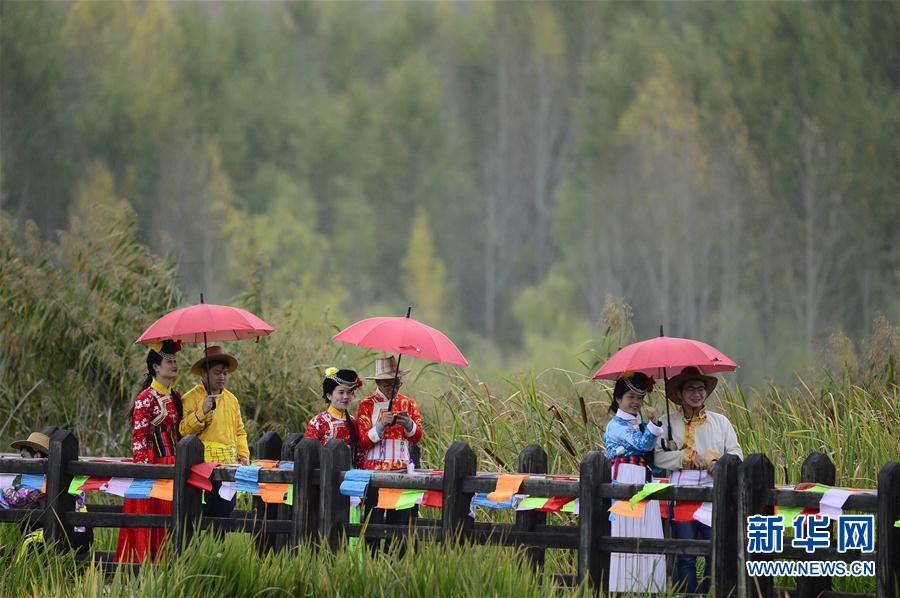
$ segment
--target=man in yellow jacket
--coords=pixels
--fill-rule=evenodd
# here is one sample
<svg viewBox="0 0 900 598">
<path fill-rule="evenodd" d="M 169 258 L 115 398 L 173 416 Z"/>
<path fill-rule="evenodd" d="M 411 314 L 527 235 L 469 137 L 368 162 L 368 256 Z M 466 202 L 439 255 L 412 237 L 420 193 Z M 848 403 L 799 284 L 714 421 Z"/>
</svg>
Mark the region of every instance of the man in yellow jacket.
<svg viewBox="0 0 900 598">
<path fill-rule="evenodd" d="M 205 461 L 226 464 L 249 465 L 250 455 L 239 403 L 235 395 L 225 388 L 229 375 L 237 369 L 237 360 L 217 346 L 210 346 L 203 357 L 193 364 L 190 372 L 200 377 L 201 382 L 182 396 L 183 415 L 178 429 L 182 435 L 195 434 L 205 445 Z M 227 501 L 219 495 L 220 482 L 213 482 L 213 491 L 204 493 L 204 515 L 211 517 L 228 517 L 234 507 L 234 496 Z"/>
</svg>

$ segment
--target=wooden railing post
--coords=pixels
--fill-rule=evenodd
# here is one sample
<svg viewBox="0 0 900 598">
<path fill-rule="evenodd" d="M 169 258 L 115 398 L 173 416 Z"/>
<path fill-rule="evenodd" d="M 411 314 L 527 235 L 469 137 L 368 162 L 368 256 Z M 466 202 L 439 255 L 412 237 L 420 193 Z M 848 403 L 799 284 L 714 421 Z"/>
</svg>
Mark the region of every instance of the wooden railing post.
<svg viewBox="0 0 900 598">
<path fill-rule="evenodd" d="M 474 453 L 466 443 L 461 441 L 455 441 L 445 454 L 442 488 L 443 493 L 442 530 L 441 536 L 444 542 L 462 535 L 472 527 L 473 519 L 469 516 L 471 501 L 475 493 L 464 493 L 462 486 L 465 477 L 477 475 L 477 459 Z"/>
<path fill-rule="evenodd" d="M 547 473 L 548 460 L 546 452 L 539 445 L 529 444 L 519 454 L 518 473 L 530 473 L 543 474 Z M 527 532 L 535 530 L 536 526 L 546 524 L 547 518 L 546 512 L 532 511 L 518 511 L 516 515 L 515 526 L 517 530 Z M 527 548 L 525 553 L 533 570 L 539 572 L 544 567 L 545 553 L 544 548 Z"/>
<path fill-rule="evenodd" d="M 319 530 L 324 542 L 335 553 L 339 548 L 344 535 L 343 525 L 349 522 L 349 510 L 350 504 L 349 497 L 340 494 L 340 474 L 352 468 L 352 461 L 349 447 L 341 439 L 332 438 L 322 449 L 320 453 L 321 470 L 320 483 L 320 509 Z"/>
<path fill-rule="evenodd" d="M 774 592 L 773 577 L 750 577 L 746 571 L 746 562 L 750 560 L 746 530 L 747 517 L 754 515 L 772 515 L 775 507 L 765 504 L 764 494 L 774 488 L 775 480 L 773 465 L 764 454 L 752 454 L 739 466 L 738 473 L 739 492 L 738 497 L 738 513 L 741 537 L 738 545 L 739 549 L 738 596 L 745 598 L 755 597 L 770 598 Z"/>
<path fill-rule="evenodd" d="M 604 592 L 608 578 L 610 562 L 610 553 L 602 550 L 600 537 L 610 536 L 611 528 L 608 513 L 611 503 L 610 499 L 600 497 L 600 484 L 611 483 L 611 468 L 609 462 L 601 452 L 591 451 L 585 456 L 580 465 L 578 570 L 577 579 L 578 583 L 585 581 L 598 592 Z"/>
<path fill-rule="evenodd" d="M 292 432 L 283 441 L 281 449 L 280 461 L 294 462 L 294 452 L 297 445 L 303 438 L 302 433 Z M 275 510 L 279 520 L 293 520 L 293 506 L 286 504 L 279 504 Z M 282 549 L 286 546 L 294 546 L 292 539 L 292 534 L 277 534 L 278 540 L 278 549 Z"/>
<path fill-rule="evenodd" d="M 262 528 L 256 538 L 257 549 L 261 555 L 270 550 L 277 550 L 280 542 L 277 534 L 270 532 L 265 524 L 266 520 L 277 518 L 278 509 L 276 505 L 270 505 L 264 502 L 261 497 L 254 496 L 253 505 L 257 518 L 262 524 Z M 282 441 L 279 435 L 273 431 L 268 431 L 258 441 L 256 445 L 256 459 L 261 460 L 279 460 L 282 453 Z"/>
<path fill-rule="evenodd" d="M 172 520 L 172 545 L 176 554 L 180 554 L 190 540 L 201 514 L 202 490 L 187 483 L 191 467 L 204 462 L 204 445 L 195 435 L 188 435 L 179 442 L 176 448 L 176 455 L 173 499 L 171 516 Z"/>
<path fill-rule="evenodd" d="M 304 438 L 294 447 L 294 500 L 292 518 L 293 522 L 291 540 L 291 544 L 296 549 L 304 540 L 311 545 L 318 537 L 318 520 L 320 512 L 319 505 L 320 492 L 314 477 L 314 471 L 320 467 L 320 455 L 321 445 L 317 438 Z"/>
<path fill-rule="evenodd" d="M 811 453 L 802 463 L 800 481 L 820 483 L 830 486 L 834 486 L 836 482 L 836 468 L 830 459 L 823 453 Z M 818 598 L 822 592 L 832 591 L 832 578 L 828 576 L 803 576 L 797 578 L 797 588 L 796 597 L 801 598 Z M 786 527 L 792 522 L 785 522 Z M 831 530 L 834 531 L 834 525 Z"/>
<path fill-rule="evenodd" d="M 711 569 L 714 598 L 726 598 L 733 597 L 737 587 L 738 567 L 738 547 L 741 540 L 738 510 L 738 471 L 741 461 L 736 455 L 726 454 L 718 460 L 716 466 L 713 493 L 713 504 Z"/>
<path fill-rule="evenodd" d="M 900 595 L 900 538 L 900 528 L 894 526 L 894 522 L 900 518 L 900 461 L 891 461 L 883 466 L 878 475 L 878 504 L 876 516 L 876 572 L 877 596 L 896 596 Z"/>
<path fill-rule="evenodd" d="M 68 471 L 69 463 L 78 460 L 79 446 L 78 440 L 74 433 L 68 430 L 57 429 L 50 438 L 50 449 L 46 477 L 46 508 L 44 516 L 44 537 L 46 542 L 55 546 L 62 551 L 69 550 L 72 530 L 63 524 L 64 513 L 75 511 L 75 497 L 68 493 L 68 489 L 73 477 Z"/>
</svg>

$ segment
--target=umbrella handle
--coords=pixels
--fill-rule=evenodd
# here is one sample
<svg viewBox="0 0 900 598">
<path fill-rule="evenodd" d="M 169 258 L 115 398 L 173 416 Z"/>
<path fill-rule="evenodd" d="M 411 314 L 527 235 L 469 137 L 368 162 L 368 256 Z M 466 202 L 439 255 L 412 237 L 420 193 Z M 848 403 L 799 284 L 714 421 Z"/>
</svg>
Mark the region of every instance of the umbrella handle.
<svg viewBox="0 0 900 598">
<path fill-rule="evenodd" d="M 204 369 L 206 373 L 206 387 L 207 393 L 211 393 L 211 386 L 209 366 L 208 359 L 204 364 Z M 207 334 L 204 330 L 203 337 L 204 335 L 204 358 L 208 358 Z M 214 394 L 213 396 L 211 410 L 216 410 L 216 400 Z M 201 304 L 205 303 L 203 293 L 200 293 L 200 302 Z"/>
<path fill-rule="evenodd" d="M 398 357 L 396 369 L 392 387 L 391 395 L 389 399 L 388 412 L 392 411 L 392 404 L 395 397 L 397 393 L 397 383 L 399 379 L 400 363 L 402 359 L 402 353 L 398 353 Z M 406 317 L 409 318 L 412 310 L 412 306 L 409 306 L 407 312 Z"/>
</svg>

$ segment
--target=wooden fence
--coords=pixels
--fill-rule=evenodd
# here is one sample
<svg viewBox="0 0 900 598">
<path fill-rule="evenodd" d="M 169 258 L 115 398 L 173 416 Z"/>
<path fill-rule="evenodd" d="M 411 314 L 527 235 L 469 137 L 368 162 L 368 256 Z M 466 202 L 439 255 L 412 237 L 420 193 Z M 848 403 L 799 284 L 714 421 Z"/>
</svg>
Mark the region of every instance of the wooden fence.
<svg viewBox="0 0 900 598">
<path fill-rule="evenodd" d="M 773 596 L 784 589 L 773 587 L 772 578 L 747 576 L 744 563 L 758 557 L 748 552 L 744 521 L 754 514 L 773 514 L 775 505 L 817 507 L 820 494 L 774 488 L 774 468 L 764 454 L 752 454 L 743 463 L 733 455 L 722 456 L 717 466 L 714 488 L 669 487 L 654 495 L 653 499 L 713 502 L 712 540 L 612 538 L 608 513 L 612 499 L 629 499 L 642 485 L 612 484 L 610 463 L 601 452 L 590 451 L 581 462 L 578 481 L 536 477 L 523 480 L 519 493 L 535 496 L 579 498 L 579 517 L 576 525 L 548 525 L 545 512 L 517 511 L 514 524 L 477 522 L 468 514 L 474 493 L 494 491 L 497 477 L 476 473 L 476 455 L 466 443 L 456 441 L 445 453 L 443 473 L 374 473 L 369 481 L 370 487 L 435 490 L 443 492 L 441 519 L 424 519 L 414 514 L 408 526 L 351 524 L 349 520 L 350 499 L 338 490 L 346 471 L 352 468 L 350 451 L 342 441 L 333 440 L 323 447 L 315 440 L 292 434 L 283 442 L 273 431 L 265 434 L 257 444 L 257 458 L 293 461 L 293 469 L 260 469 L 258 481 L 293 484 L 293 505 L 265 503 L 254 496 L 254 509 L 224 518 L 201 517 L 201 490 L 188 483 L 191 466 L 203 462 L 203 444 L 193 435 L 179 441 L 175 465 L 154 465 L 114 462 L 79 461 L 78 440 L 70 430 L 52 430 L 49 459 L 2 459 L 2 472 L 46 474 L 47 506 L 42 514 L 26 510 L 0 510 L 0 522 L 16 522 L 35 515 L 42 516 L 45 538 L 63 547 L 74 526 L 125 528 L 170 528 L 174 551 L 179 552 L 199 529 L 254 532 L 259 550 L 296 549 L 303 544 L 337 551 L 349 536 L 384 538 L 414 537 L 439 541 L 459 537 L 471 543 L 522 546 L 530 566 L 542 570 L 546 548 L 577 551 L 576 574 L 556 574 L 556 579 L 605 588 L 612 552 L 705 556 L 709 561 L 714 596 Z M 851 495 L 845 509 L 875 513 L 877 546 L 875 553 L 839 553 L 833 546 L 810 553 L 788 547 L 781 555 L 764 555 L 768 558 L 810 560 L 875 560 L 878 597 L 900 594 L 900 529 L 892 525 L 900 516 L 900 461 L 886 464 L 878 475 L 878 495 Z M 75 500 L 67 490 L 75 475 L 175 480 L 171 515 L 121 514 L 121 507 L 90 505 L 87 513 L 75 512 Z M 824 454 L 813 453 L 804 462 L 800 481 L 834 485 L 835 468 Z M 519 454 L 519 473 L 547 474 L 547 455 L 539 446 L 529 445 Z M 831 592 L 831 578 L 799 578 L 797 589 L 788 593 L 804 598 L 845 595 Z M 212 481 L 235 481 L 236 466 L 215 468 Z"/>
</svg>

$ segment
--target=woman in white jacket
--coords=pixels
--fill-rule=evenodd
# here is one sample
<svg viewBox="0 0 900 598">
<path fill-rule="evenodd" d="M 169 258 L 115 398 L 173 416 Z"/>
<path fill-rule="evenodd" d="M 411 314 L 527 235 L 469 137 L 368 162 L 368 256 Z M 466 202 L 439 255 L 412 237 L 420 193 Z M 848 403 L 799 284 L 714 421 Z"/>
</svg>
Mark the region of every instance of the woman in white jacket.
<svg viewBox="0 0 900 598">
<path fill-rule="evenodd" d="M 717 378 L 702 374 L 696 367 L 689 367 L 666 382 L 667 397 L 674 403 L 681 406 L 682 417 L 673 417 L 671 421 L 671 439 L 665 449 L 658 447 L 655 456 L 655 465 L 670 471 L 670 480 L 675 485 L 712 487 L 717 461 L 723 454 L 732 454 L 744 459 L 733 426 L 724 415 L 708 411 L 705 406 L 705 402 L 717 385 Z M 673 537 L 681 539 L 711 539 L 711 503 L 703 503 L 698 509 L 685 511 L 676 504 L 672 525 Z M 698 584 L 696 572 L 696 556 L 678 555 L 676 559 L 675 581 L 687 593 L 708 593 L 710 581 L 706 574 L 709 563 L 704 564 L 703 581 Z M 668 422 L 664 422 L 663 438 L 669 438 Z"/>
</svg>

